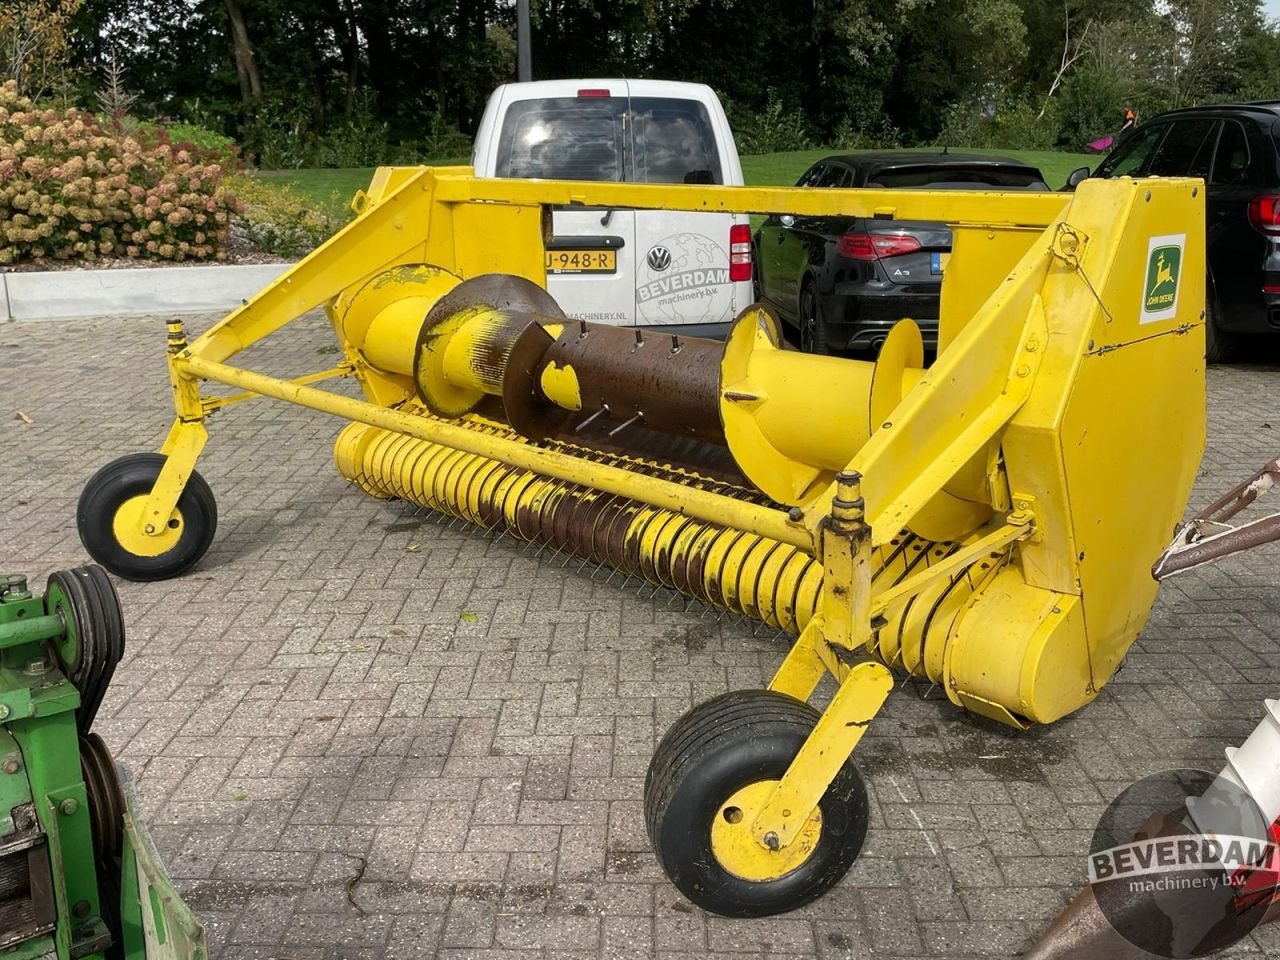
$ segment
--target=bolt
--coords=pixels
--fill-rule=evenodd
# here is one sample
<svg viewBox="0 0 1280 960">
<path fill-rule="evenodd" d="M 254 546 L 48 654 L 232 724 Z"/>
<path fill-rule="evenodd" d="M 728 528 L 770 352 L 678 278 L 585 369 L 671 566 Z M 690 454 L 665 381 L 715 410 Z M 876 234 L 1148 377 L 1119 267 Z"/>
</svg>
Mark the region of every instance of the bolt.
<svg viewBox="0 0 1280 960">
<path fill-rule="evenodd" d="M 1030 375 L 1030 369 L 1028 365 L 1024 364 L 1019 366 L 1016 372 L 1018 377 L 1024 378 Z"/>
<path fill-rule="evenodd" d="M 4 773 L 11 775 L 15 774 L 21 770 L 21 763 L 19 757 L 15 754 L 10 754 L 6 756 L 0 769 L 3 769 Z"/>
<path fill-rule="evenodd" d="M 771 851 L 776 851 L 780 849 L 780 844 L 778 836 L 775 832 L 770 831 L 764 835 L 763 840 L 764 845 Z"/>
<path fill-rule="evenodd" d="M 11 711 L 9 706 L 5 704 L 0 704 L 0 720 L 7 719 L 10 715 Z"/>
<path fill-rule="evenodd" d="M 1033 353 L 1037 351 L 1039 346 L 1038 341 L 1034 339 L 1029 339 L 1025 348 L 1027 352 Z"/>
<path fill-rule="evenodd" d="M 788 511 L 788 519 L 792 522 L 801 522 L 803 518 L 803 510 L 797 506 L 793 506 Z"/>
<path fill-rule="evenodd" d="M 63 815 L 68 816 L 75 814 L 78 809 L 78 803 L 75 798 L 69 797 L 61 801 L 58 808 Z"/>
<path fill-rule="evenodd" d="M 155 526 L 149 523 L 144 526 L 144 531 L 147 535 L 151 535 L 155 533 Z"/>
<path fill-rule="evenodd" d="M 72 911 L 75 917 L 82 919 L 89 914 L 91 907 L 89 901 L 83 899 L 76 902 L 73 906 Z"/>
</svg>

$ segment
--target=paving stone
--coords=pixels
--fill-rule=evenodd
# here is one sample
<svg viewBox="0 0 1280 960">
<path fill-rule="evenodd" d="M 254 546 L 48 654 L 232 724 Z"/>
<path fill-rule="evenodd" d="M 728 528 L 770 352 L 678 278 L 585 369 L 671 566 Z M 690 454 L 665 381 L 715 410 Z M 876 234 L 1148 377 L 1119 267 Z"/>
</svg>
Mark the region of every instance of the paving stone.
<svg viewBox="0 0 1280 960">
<path fill-rule="evenodd" d="M 730 688 L 763 686 L 787 650 L 787 641 L 657 594 L 520 547 L 436 522 L 410 506 L 362 497 L 331 466 L 337 421 L 297 408 L 258 400 L 219 412 L 200 468 L 220 501 L 219 534 L 206 558 L 184 578 L 163 583 L 121 583 L 129 647 L 95 727 L 134 773 L 147 822 L 178 886 L 207 925 L 216 960 L 294 957 L 307 960 L 555 960 L 794 956 L 838 960 L 1011 956 L 1025 949 L 1073 894 L 1085 871 L 1084 854 L 1101 806 L 1140 775 L 1184 764 L 1213 770 L 1258 720 L 1280 672 L 1280 606 L 1274 549 L 1247 554 L 1167 582 L 1125 666 L 1090 707 L 1052 726 L 1018 734 L 958 711 L 925 683 L 897 689 L 857 750 L 871 795 L 870 832 L 859 863 L 829 896 L 789 915 L 750 922 L 706 916 L 673 891 L 649 853 L 642 812 L 643 781 L 656 740 L 691 705 Z M 124 453 L 157 449 L 172 418 L 161 324 L 156 318 L 0 325 L 0 567 L 27 572 L 38 589 L 49 572 L 85 562 L 73 520 L 82 482 L 103 463 Z M 1261 365 L 1209 369 L 1209 444 L 1192 503 L 1200 506 L 1274 455 L 1280 423 L 1280 367 L 1271 356 Z M 295 376 L 326 364 L 327 322 L 317 314 L 245 355 L 251 367 Z M 1280 924 L 1263 928 L 1228 955 L 1280 958 Z"/>
</svg>

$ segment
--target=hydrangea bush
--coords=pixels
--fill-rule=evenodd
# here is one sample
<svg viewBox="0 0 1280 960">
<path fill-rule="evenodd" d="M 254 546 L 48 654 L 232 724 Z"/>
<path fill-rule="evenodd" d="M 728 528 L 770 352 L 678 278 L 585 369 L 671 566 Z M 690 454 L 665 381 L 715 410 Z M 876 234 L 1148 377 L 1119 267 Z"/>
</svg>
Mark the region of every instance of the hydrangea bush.
<svg viewBox="0 0 1280 960">
<path fill-rule="evenodd" d="M 235 195 L 223 185 L 223 165 L 169 142 L 142 143 L 133 137 L 105 131 L 91 114 L 77 110 L 40 109 L 18 94 L 14 83 L 0 84 L 0 265 L 26 259 L 91 259 L 108 256 L 181 261 L 225 258 L 232 217 L 242 209 Z"/>
</svg>

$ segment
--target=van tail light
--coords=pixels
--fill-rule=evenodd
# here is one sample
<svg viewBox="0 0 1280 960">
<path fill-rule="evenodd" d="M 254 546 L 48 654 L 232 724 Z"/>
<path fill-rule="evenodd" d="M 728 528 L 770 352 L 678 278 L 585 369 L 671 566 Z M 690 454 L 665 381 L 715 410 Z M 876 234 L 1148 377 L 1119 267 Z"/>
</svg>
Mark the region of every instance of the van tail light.
<svg viewBox="0 0 1280 960">
<path fill-rule="evenodd" d="M 735 224 L 730 227 L 729 236 L 729 278 L 731 282 L 748 281 L 752 279 L 752 250 L 750 230 L 750 226 L 746 224 Z"/>
<path fill-rule="evenodd" d="M 919 239 L 904 235 L 871 235 L 863 233 L 849 233 L 841 236 L 837 243 L 837 252 L 842 256 L 850 259 L 869 262 L 915 252 L 922 249 Z"/>
<path fill-rule="evenodd" d="M 1249 204 L 1248 213 L 1250 222 L 1256 229 L 1265 234 L 1280 235 L 1280 195 L 1264 195 L 1252 199 Z"/>
</svg>

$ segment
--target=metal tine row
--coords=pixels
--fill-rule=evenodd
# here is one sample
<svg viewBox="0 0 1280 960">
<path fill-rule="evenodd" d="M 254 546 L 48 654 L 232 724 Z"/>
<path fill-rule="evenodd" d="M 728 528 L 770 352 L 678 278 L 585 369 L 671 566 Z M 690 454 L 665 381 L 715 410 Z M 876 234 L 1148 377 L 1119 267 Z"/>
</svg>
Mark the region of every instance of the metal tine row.
<svg viewBox="0 0 1280 960">
<path fill-rule="evenodd" d="M 554 550 L 547 562 L 552 562 L 564 555 L 560 567 L 564 568 L 577 555 L 580 561 L 576 572 L 580 572 L 593 560 L 589 550 L 578 554 L 562 545 L 556 546 L 551 536 L 520 537 L 499 519 L 488 525 L 476 523 L 464 516 L 413 500 L 403 500 L 414 507 L 413 516 L 428 518 L 433 525 L 445 527 L 451 531 L 463 526 L 487 539 L 498 541 L 507 538 L 519 540 L 524 556 L 534 549 L 534 560 L 539 559 L 549 546 Z M 769 628 L 782 639 L 790 642 L 790 634 L 776 627 L 772 627 L 757 619 L 715 604 L 711 604 L 696 596 L 684 594 L 664 584 L 651 582 L 634 571 L 625 571 L 617 567 L 609 567 L 604 585 L 610 585 L 619 574 L 624 573 L 623 590 L 638 578 L 637 597 L 653 603 L 664 590 L 670 594 L 664 607 L 669 611 L 676 602 L 681 603 L 681 613 L 689 613 L 695 604 L 699 607 L 696 615 L 701 621 L 710 613 L 715 612 L 715 622 L 727 628 L 746 629 L 749 623 L 752 636 L 757 637 L 763 629 Z M 380 489 L 381 485 L 375 482 L 362 470 L 351 482 L 366 488 Z M 599 574 L 607 565 L 596 560 L 588 576 L 595 583 Z"/>
</svg>

